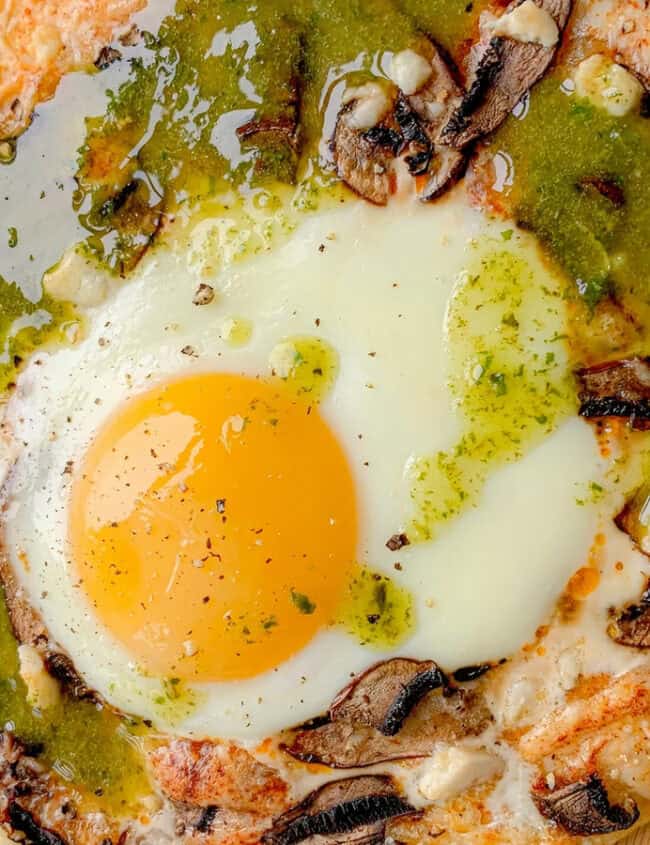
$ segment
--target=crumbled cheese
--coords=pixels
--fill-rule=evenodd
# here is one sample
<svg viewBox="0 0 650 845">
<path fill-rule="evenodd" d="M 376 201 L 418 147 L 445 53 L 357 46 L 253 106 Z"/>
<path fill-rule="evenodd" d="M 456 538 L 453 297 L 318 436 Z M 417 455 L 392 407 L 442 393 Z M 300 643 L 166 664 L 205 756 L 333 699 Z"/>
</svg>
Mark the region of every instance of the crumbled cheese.
<svg viewBox="0 0 650 845">
<path fill-rule="evenodd" d="M 559 32 L 557 24 L 551 15 L 532 0 L 526 0 L 510 12 L 500 17 L 492 27 L 492 35 L 506 37 L 521 42 L 539 44 L 547 48 L 554 46 L 559 38 Z"/>
<path fill-rule="evenodd" d="M 349 126 L 354 129 L 363 130 L 369 129 L 380 123 L 390 109 L 391 101 L 383 87 L 377 83 L 370 82 L 361 86 L 347 88 L 342 99 L 343 105 L 351 103 L 352 107 L 346 118 Z"/>
<path fill-rule="evenodd" d="M 487 780 L 503 769 L 503 761 L 486 751 L 448 746 L 434 753 L 426 764 L 418 784 L 419 791 L 427 800 L 436 801 L 449 799 L 462 792 L 474 784 Z"/>
<path fill-rule="evenodd" d="M 576 71 L 574 78 L 577 96 L 589 99 L 594 105 L 607 111 L 614 116 L 621 117 L 638 108 L 640 104 L 644 91 L 643 87 L 634 75 L 602 54 L 594 54 L 581 62 Z"/>
<path fill-rule="evenodd" d="M 60 700 L 60 691 L 57 682 L 48 674 L 40 654 L 33 646 L 23 644 L 18 647 L 19 667 L 20 674 L 27 688 L 27 699 L 30 704 L 42 711 L 54 706 Z"/>
<path fill-rule="evenodd" d="M 187 657 L 191 657 L 196 655 L 198 651 L 196 644 L 191 640 L 187 640 L 182 643 L 184 655 Z"/>
<path fill-rule="evenodd" d="M 272 373 L 277 376 L 285 379 L 289 377 L 295 368 L 297 356 L 296 347 L 291 341 L 283 341 L 275 346 L 271 352 L 269 359 L 269 363 Z"/>
<path fill-rule="evenodd" d="M 501 704 L 501 717 L 504 725 L 511 725 L 524 718 L 532 703 L 534 702 L 537 689 L 533 683 L 528 679 L 522 677 L 516 680 L 507 687 L 504 691 L 503 698 Z"/>
<path fill-rule="evenodd" d="M 407 96 L 414 94 L 424 86 L 431 76 L 432 70 L 430 62 L 423 56 L 410 49 L 407 49 L 393 55 L 388 76 Z"/>
<path fill-rule="evenodd" d="M 252 332 L 252 325 L 248 319 L 237 317 L 228 317 L 221 325 L 220 335 L 223 340 L 231 346 L 236 347 L 244 345 L 250 340 Z"/>
<path fill-rule="evenodd" d="M 98 305 L 106 298 L 109 288 L 109 276 L 97 266 L 95 262 L 85 256 L 75 246 L 65 252 L 60 261 L 53 268 L 46 272 L 43 278 L 44 289 L 53 298 L 59 300 L 66 300 L 82 307 L 90 307 Z"/>
<path fill-rule="evenodd" d="M 31 45 L 31 52 L 35 62 L 39 65 L 46 65 L 54 60 L 57 55 L 64 47 L 61 37 L 60 31 L 56 26 L 49 24 L 45 24 L 38 30 L 33 33 Z"/>
<path fill-rule="evenodd" d="M 582 648 L 576 646 L 561 651 L 557 659 L 557 665 L 559 685 L 563 691 L 568 691 L 574 687 L 579 677 L 582 673 L 584 664 L 584 656 Z"/>
</svg>

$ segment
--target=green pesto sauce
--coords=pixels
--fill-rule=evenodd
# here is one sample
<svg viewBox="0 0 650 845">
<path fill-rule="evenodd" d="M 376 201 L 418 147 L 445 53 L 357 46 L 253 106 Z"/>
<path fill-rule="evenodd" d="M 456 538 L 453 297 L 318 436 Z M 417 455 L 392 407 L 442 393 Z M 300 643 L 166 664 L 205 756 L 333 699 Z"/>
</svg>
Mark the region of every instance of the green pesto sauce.
<svg viewBox="0 0 650 845">
<path fill-rule="evenodd" d="M 294 395 L 307 401 L 317 403 L 321 401 L 334 384 L 338 373 L 338 354 L 327 342 L 320 338 L 307 336 L 298 336 L 284 340 L 271 350 L 270 363 L 273 376 L 280 379 Z"/>
<path fill-rule="evenodd" d="M 481 6 L 455 0 L 405 0 L 404 4 L 386 0 L 265 0 L 255 5 L 239 0 L 179 0 L 174 14 L 164 20 L 156 37 L 148 36 L 143 54 L 131 60 L 130 78 L 110 95 L 106 115 L 87 119 L 87 139 L 80 152 L 76 205 L 82 224 L 90 231 L 89 244 L 112 269 L 122 272 L 129 269 L 156 228 L 160 215 L 234 187 L 247 192 L 272 183 L 303 184 L 297 202 L 312 209 L 322 188 L 335 184 L 328 142 L 333 130 L 332 115 L 324 119 L 332 86 L 340 79 L 358 80 L 387 70 L 387 52 L 416 46 L 428 34 L 457 50 L 471 33 Z M 250 121 L 283 126 L 300 124 L 299 134 L 293 139 L 285 132 L 254 132 Z"/>
<path fill-rule="evenodd" d="M 488 475 L 495 467 L 516 460 L 553 430 L 561 418 L 575 410 L 573 385 L 568 371 L 564 346 L 564 307 L 559 289 L 547 288 L 548 274 L 536 275 L 513 243 L 512 249 L 492 250 L 479 259 L 460 277 L 449 308 L 446 331 L 450 365 L 449 384 L 461 421 L 461 435 L 451 449 L 417 459 L 411 466 L 413 518 L 406 531 L 411 541 L 430 540 L 443 525 L 477 502 Z"/>
<path fill-rule="evenodd" d="M 12 381 L 15 375 L 16 366 L 37 347 L 47 341 L 64 340 L 66 328 L 77 321 L 72 307 L 64 303 L 57 302 L 44 295 L 38 302 L 32 302 L 24 296 L 18 284 L 5 281 L 0 275 L 0 391 L 5 390 Z"/>
<path fill-rule="evenodd" d="M 381 649 L 395 647 L 405 640 L 415 624 L 412 596 L 388 577 L 361 565 L 356 571 L 348 586 L 338 617 L 337 623 L 359 640 L 362 644 Z"/>
<path fill-rule="evenodd" d="M 151 789 L 136 742 L 126 723 L 106 710 L 100 710 L 92 702 L 79 702 L 63 696 L 61 702 L 41 715 L 28 704 L 26 687 L 20 676 L 16 642 L 12 633 L 2 591 L 0 589 L 0 725 L 12 724 L 14 733 L 23 741 L 43 746 L 42 760 L 75 786 L 85 788 L 98 803 L 117 813 L 125 812 L 137 805 L 138 799 L 150 794 Z"/>
<path fill-rule="evenodd" d="M 620 293 L 632 293 L 650 302 L 650 121 L 634 114 L 624 117 L 614 117 L 574 94 L 568 95 L 560 87 L 566 73 L 557 73 L 548 77 L 533 90 L 527 115 L 521 120 L 511 117 L 497 133 L 491 145 L 491 152 L 505 154 L 511 158 L 514 183 L 507 200 L 519 220 L 540 235 L 572 278 L 579 294 L 592 306 L 612 287 Z M 623 202 L 608 199 L 594 187 L 593 179 L 604 179 L 622 192 Z"/>
</svg>

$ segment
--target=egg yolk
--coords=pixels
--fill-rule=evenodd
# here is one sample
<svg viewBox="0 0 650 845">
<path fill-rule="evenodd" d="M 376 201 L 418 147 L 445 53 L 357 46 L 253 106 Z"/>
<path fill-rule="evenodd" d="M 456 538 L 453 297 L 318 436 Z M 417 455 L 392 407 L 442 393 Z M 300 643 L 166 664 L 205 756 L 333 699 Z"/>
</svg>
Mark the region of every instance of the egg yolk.
<svg viewBox="0 0 650 845">
<path fill-rule="evenodd" d="M 147 672 L 197 681 L 243 679 L 271 669 L 302 649 L 334 616 L 356 558 L 357 526 L 355 491 L 345 454 L 317 408 L 295 398 L 281 384 L 228 374 L 208 373 L 166 383 L 129 401 L 103 425 L 74 474 L 69 527 L 72 565 L 97 615 Z"/>
</svg>

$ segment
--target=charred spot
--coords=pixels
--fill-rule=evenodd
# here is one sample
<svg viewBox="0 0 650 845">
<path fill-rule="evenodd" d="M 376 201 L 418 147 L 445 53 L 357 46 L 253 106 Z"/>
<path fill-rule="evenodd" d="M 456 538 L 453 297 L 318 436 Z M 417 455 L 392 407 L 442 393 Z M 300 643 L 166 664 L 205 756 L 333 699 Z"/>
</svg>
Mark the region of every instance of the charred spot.
<svg viewBox="0 0 650 845">
<path fill-rule="evenodd" d="M 27 839 L 34 845 L 67 845 L 66 841 L 56 833 L 40 826 L 32 814 L 20 805 L 17 801 L 12 799 L 8 804 L 6 813 L 7 819 L 13 830 L 23 833 Z"/>
<path fill-rule="evenodd" d="M 402 136 L 396 131 L 389 126 L 378 125 L 369 129 L 362 133 L 362 137 L 371 144 L 383 147 L 391 151 L 396 156 L 402 145 Z"/>
<path fill-rule="evenodd" d="M 395 118 L 400 128 L 403 140 L 408 148 L 408 153 L 405 157 L 405 161 L 412 176 L 426 173 L 429 167 L 433 153 L 431 144 L 416 113 L 410 106 L 404 96 L 400 94 L 396 102 L 395 111 Z"/>
<path fill-rule="evenodd" d="M 474 78 L 469 89 L 463 97 L 458 107 L 443 130 L 441 140 L 454 146 L 459 145 L 456 137 L 466 129 L 474 112 L 484 100 L 502 68 L 504 47 L 503 39 L 497 37 L 491 39 L 484 52 L 477 66 Z"/>
<path fill-rule="evenodd" d="M 445 686 L 446 680 L 444 675 L 438 667 L 434 665 L 415 675 L 409 682 L 405 684 L 401 692 L 394 698 L 377 728 L 383 735 L 392 736 L 398 733 L 408 715 L 421 698 L 432 690 Z"/>
<path fill-rule="evenodd" d="M 632 428 L 644 430 L 650 427 L 650 358 L 635 357 L 618 361 L 611 361 L 580 370 L 577 374 L 581 384 L 579 414 L 587 418 L 616 417 L 628 419 Z"/>
<path fill-rule="evenodd" d="M 611 833 L 628 829 L 636 822 L 639 816 L 638 807 L 632 799 L 627 799 L 622 805 L 610 804 L 605 786 L 596 774 L 591 774 L 586 778 L 545 794 L 533 791 L 532 797 L 541 814 L 554 821 L 567 832 L 575 836 L 588 836 Z"/>
<path fill-rule="evenodd" d="M 209 833 L 211 830 L 218 813 L 218 807 L 214 805 L 210 805 L 202 810 L 201 814 L 195 826 L 195 831 L 202 833 Z"/>
<path fill-rule="evenodd" d="M 271 829 L 261 837 L 264 845 L 295 845 L 317 835 L 322 843 L 341 843 L 341 834 L 346 834 L 345 843 L 372 843 L 384 841 L 386 823 L 392 819 L 416 813 L 415 809 L 399 794 L 395 782 L 389 776 L 360 776 L 331 782 L 309 794 L 299 805 L 278 818 Z"/>
<path fill-rule="evenodd" d="M 481 664 L 461 667 L 453 672 L 452 676 L 455 682 L 464 683 L 474 681 L 478 679 L 488 672 L 492 668 L 492 664 L 487 663 Z"/>
<path fill-rule="evenodd" d="M 109 217 L 115 214 L 124 208 L 128 200 L 138 189 L 138 181 L 134 179 L 126 184 L 118 193 L 104 202 L 100 207 L 98 211 L 99 216 L 103 218 Z"/>
</svg>

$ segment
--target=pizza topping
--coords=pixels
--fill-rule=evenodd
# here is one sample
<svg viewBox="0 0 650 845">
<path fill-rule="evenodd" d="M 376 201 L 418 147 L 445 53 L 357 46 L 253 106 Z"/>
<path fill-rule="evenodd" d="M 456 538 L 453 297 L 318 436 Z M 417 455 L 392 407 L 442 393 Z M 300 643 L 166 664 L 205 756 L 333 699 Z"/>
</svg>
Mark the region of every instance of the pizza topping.
<svg viewBox="0 0 650 845">
<path fill-rule="evenodd" d="M 387 776 L 360 776 L 331 782 L 309 794 L 298 806 L 276 819 L 272 829 L 261 838 L 264 845 L 293 845 L 317 836 L 319 843 L 326 845 L 362 843 L 366 844 L 384 842 L 387 820 L 417 813 L 414 808 L 399 794 L 395 781 Z"/>
<path fill-rule="evenodd" d="M 606 789 L 598 776 L 593 774 L 585 778 L 545 794 L 534 791 L 532 797 L 541 814 L 553 820 L 570 834 L 578 836 L 588 836 L 609 833 L 628 829 L 636 822 L 639 816 L 638 807 L 632 799 L 628 799 L 621 805 L 610 805 Z"/>
<path fill-rule="evenodd" d="M 51 651 L 44 658 L 45 669 L 55 680 L 59 682 L 69 695 L 78 700 L 86 700 L 98 703 L 100 700 L 98 694 L 87 686 L 77 671 L 71 659 L 61 652 Z"/>
<path fill-rule="evenodd" d="M 618 361 L 607 362 L 578 371 L 582 386 L 579 396 L 581 403 L 579 411 L 580 415 L 588 418 L 609 416 L 628 418 L 632 428 L 644 430 L 650 426 L 650 358 L 637 357 Z"/>
<path fill-rule="evenodd" d="M 622 609 L 608 629 L 610 636 L 619 644 L 643 649 L 650 648 L 650 584 L 648 584 L 638 603 L 631 604 Z"/>
<path fill-rule="evenodd" d="M 399 126 L 406 147 L 404 158 L 411 174 L 415 176 L 425 173 L 428 169 L 433 153 L 432 145 L 417 115 L 410 106 L 407 98 L 401 92 L 397 99 L 395 109 L 395 118 Z"/>
<path fill-rule="evenodd" d="M 352 90 L 353 98 L 344 103 L 337 120 L 333 143 L 333 152 L 338 174 L 343 181 L 364 198 L 378 205 L 385 205 L 397 186 L 393 166 L 393 162 L 402 143 L 396 122 L 388 112 L 391 104 L 383 90 L 378 84 L 370 83 L 365 86 Z M 375 89 L 382 94 L 374 93 Z"/>
<path fill-rule="evenodd" d="M 432 68 L 430 63 L 425 57 L 411 49 L 407 49 L 395 54 L 392 58 L 389 74 L 390 78 L 401 90 L 405 95 L 409 96 L 419 91 L 432 75 Z"/>
<path fill-rule="evenodd" d="M 462 748 L 455 746 L 445 746 L 436 750 L 426 764 L 418 783 L 419 792 L 429 801 L 446 801 L 463 792 L 472 785 L 489 780 L 503 769 L 503 760 L 482 749 Z"/>
<path fill-rule="evenodd" d="M 434 689 L 446 686 L 446 677 L 433 661 L 418 661 L 410 659 L 397 658 L 375 665 L 359 676 L 338 694 L 330 709 L 331 721 L 348 721 L 371 726 L 386 736 L 393 736 L 399 732 L 407 716 L 424 695 Z"/>
<path fill-rule="evenodd" d="M 419 194 L 419 198 L 424 201 L 431 201 L 437 199 L 456 183 L 464 174 L 467 166 L 468 158 L 463 151 L 437 144 L 435 148 L 436 155 L 427 174 L 427 179 Z"/>
<path fill-rule="evenodd" d="M 615 520 L 617 527 L 629 536 L 643 553 L 650 556 L 650 485 L 646 484 L 637 490 L 634 494 L 626 503 L 623 509 L 618 515 Z"/>
<path fill-rule="evenodd" d="M 545 35 L 539 37 L 540 43 L 526 40 L 515 40 L 511 32 L 507 38 L 489 33 L 478 46 L 477 53 L 478 58 L 472 82 L 468 91 L 442 133 L 441 140 L 455 147 L 462 147 L 479 136 L 491 132 L 501 124 L 523 96 L 544 74 L 553 60 L 557 46 L 557 39 L 547 46 L 548 34 L 545 27 Z M 571 0 L 538 0 L 539 15 L 549 15 L 559 34 L 566 24 L 571 7 Z M 525 28 L 522 23 L 523 11 L 517 11 L 521 4 L 516 0 L 508 8 L 503 17 L 517 16 L 510 28 L 521 36 Z M 495 28 L 498 34 L 500 25 L 499 20 Z"/>
<path fill-rule="evenodd" d="M 13 830 L 23 833 L 28 841 L 34 845 L 66 845 L 65 840 L 53 831 L 40 827 L 32 814 L 25 809 L 15 800 L 10 800 L 7 807 L 6 814 L 6 819 Z"/>
<path fill-rule="evenodd" d="M 559 39 L 559 32 L 557 24 L 553 17 L 547 9 L 538 5 L 532 0 L 525 0 L 500 17 L 492 28 L 492 35 L 505 37 L 524 43 L 536 43 L 548 48 L 553 47 Z"/>
<path fill-rule="evenodd" d="M 463 91 L 456 81 L 449 66 L 439 51 L 433 43 L 427 41 L 422 48 L 427 51 L 430 70 L 429 78 L 425 86 L 410 94 L 404 90 L 410 107 L 419 117 L 426 133 L 432 143 L 439 143 L 441 131 L 462 99 Z"/>
<path fill-rule="evenodd" d="M 601 54 L 594 54 L 583 60 L 578 66 L 574 78 L 577 95 L 587 99 L 597 107 L 603 109 L 613 116 L 622 117 L 639 108 L 644 92 L 644 88 L 635 76 L 623 67 Z"/>
<path fill-rule="evenodd" d="M 426 757 L 431 754 L 440 742 L 454 742 L 463 736 L 479 734 L 489 723 L 491 716 L 481 697 L 474 692 L 464 690 L 444 691 L 440 688 L 424 697 L 406 720 L 401 730 L 395 736 L 387 736 L 371 726 L 348 719 L 328 722 L 299 731 L 285 749 L 291 755 L 305 762 L 317 762 L 337 768 L 363 767 L 390 760 Z"/>
</svg>

